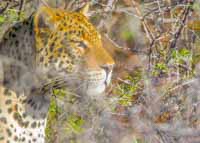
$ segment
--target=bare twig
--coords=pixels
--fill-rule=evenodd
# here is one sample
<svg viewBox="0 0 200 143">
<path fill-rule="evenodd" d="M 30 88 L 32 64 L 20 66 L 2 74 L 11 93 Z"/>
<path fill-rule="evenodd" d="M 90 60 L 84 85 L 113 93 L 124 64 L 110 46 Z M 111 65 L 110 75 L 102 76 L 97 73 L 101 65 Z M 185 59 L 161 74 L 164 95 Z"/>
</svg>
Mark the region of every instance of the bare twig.
<svg viewBox="0 0 200 143">
<path fill-rule="evenodd" d="M 42 0 L 40 0 L 43 5 L 49 7 L 48 3 L 46 1 Z"/>
<path fill-rule="evenodd" d="M 7 2 L 4 8 L 0 9 L 0 14 L 1 14 L 8 8 L 9 4 L 8 2 Z"/>
<path fill-rule="evenodd" d="M 118 0 L 108 0 L 107 5 L 105 9 L 105 11 L 109 11 L 110 9 L 113 10 L 114 3 Z"/>
<path fill-rule="evenodd" d="M 141 19 L 142 24 L 145 31 L 146 35 L 150 42 L 151 43 L 153 41 L 154 37 L 152 33 L 150 32 L 149 28 L 146 23 L 145 19 Z M 136 14 L 139 16 L 137 17 L 142 17 L 142 14 L 140 9 L 138 3 L 133 0 L 132 0 L 132 4 L 136 11 Z"/>
<path fill-rule="evenodd" d="M 153 47 L 154 45 L 156 40 L 155 37 L 151 31 L 148 25 L 147 24 L 147 23 L 144 16 L 142 16 L 142 13 L 140 7 L 139 9 L 139 4 L 134 0 L 132 0 L 132 4 L 136 11 L 137 16 L 142 18 L 140 18 L 140 19 L 143 27 L 146 34 L 147 39 L 148 39 L 150 44 L 149 49 L 149 54 L 148 52 L 149 58 L 148 70 L 150 70 L 151 64 L 152 46 Z"/>
<path fill-rule="evenodd" d="M 120 49 L 125 49 L 119 45 L 115 42 L 106 34 L 103 35 L 110 41 L 108 42 L 110 42 L 116 47 Z"/>
<path fill-rule="evenodd" d="M 199 80 L 196 78 L 193 79 L 189 79 L 191 80 L 185 81 L 183 82 L 179 81 L 173 84 L 174 85 L 170 86 L 174 88 L 169 88 L 166 93 L 163 94 L 165 95 L 174 91 L 180 88 L 182 88 L 186 86 L 186 85 L 190 85 L 195 82 Z M 164 95 L 163 97 L 165 97 Z"/>
<path fill-rule="evenodd" d="M 24 0 L 21 0 L 20 3 L 18 14 L 18 20 L 20 20 L 21 12 L 24 4 Z"/>
</svg>

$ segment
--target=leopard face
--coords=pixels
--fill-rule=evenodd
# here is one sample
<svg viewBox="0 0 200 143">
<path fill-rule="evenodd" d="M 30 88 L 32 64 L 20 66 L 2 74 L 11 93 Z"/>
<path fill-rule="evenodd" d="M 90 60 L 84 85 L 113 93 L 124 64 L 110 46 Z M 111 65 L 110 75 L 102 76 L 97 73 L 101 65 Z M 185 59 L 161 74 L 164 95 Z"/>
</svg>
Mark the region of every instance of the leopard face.
<svg viewBox="0 0 200 143">
<path fill-rule="evenodd" d="M 7 55 L 7 56 L 20 61 L 30 68 L 44 68 L 50 71 L 55 71 L 58 73 L 72 73 L 77 78 L 76 83 L 80 91 L 86 94 L 93 95 L 97 94 L 102 93 L 109 84 L 111 79 L 112 71 L 113 65 L 114 67 L 114 62 L 112 58 L 103 47 L 100 34 L 99 34 L 94 26 L 88 21 L 87 17 L 83 14 L 79 12 L 67 12 L 63 10 L 44 7 L 42 7 L 27 20 L 22 23 L 15 24 L 12 29 L 8 31 L 4 38 L 3 42 L 0 43 L 0 51 L 3 55 Z M 12 69 L 9 68 L 10 71 L 13 75 Z M 15 77 L 19 77 L 19 75 L 14 75 Z M 8 77 L 12 77 L 9 74 Z M 3 51 L 1 48 L 3 46 Z"/>
<path fill-rule="evenodd" d="M 81 81 L 80 89 L 85 93 L 91 95 L 102 93 L 109 84 L 111 79 L 113 64 L 114 66 L 114 61 L 103 47 L 100 35 L 95 28 L 82 13 L 76 12 L 68 12 L 61 10 L 42 7 L 36 14 L 34 19 L 36 43 L 37 50 L 36 59 L 40 66 L 45 67 L 50 67 L 56 69 L 57 72 L 75 73 L 79 76 L 79 81 Z"/>
</svg>

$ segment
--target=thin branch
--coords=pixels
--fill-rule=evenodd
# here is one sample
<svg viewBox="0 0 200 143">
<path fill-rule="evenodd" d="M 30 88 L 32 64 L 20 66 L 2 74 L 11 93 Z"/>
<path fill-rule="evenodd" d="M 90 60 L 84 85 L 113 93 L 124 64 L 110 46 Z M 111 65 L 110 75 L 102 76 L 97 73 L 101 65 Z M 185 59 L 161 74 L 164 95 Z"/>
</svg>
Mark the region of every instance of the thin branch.
<svg viewBox="0 0 200 143">
<path fill-rule="evenodd" d="M 115 42 L 106 34 L 103 35 L 110 41 L 108 42 L 110 42 L 116 47 L 120 49 L 125 49 L 119 45 Z"/>
<path fill-rule="evenodd" d="M 171 50 L 175 48 L 177 44 L 177 42 L 181 34 L 186 23 L 186 21 L 190 11 L 191 11 L 191 5 L 194 3 L 188 2 L 187 8 L 185 8 L 182 15 L 183 15 L 181 22 L 180 20 L 180 25 L 176 31 L 174 35 L 174 37 L 171 41 L 169 47 L 169 51 L 167 55 L 168 55 L 168 57 L 166 61 L 168 62 L 170 60 L 171 56 Z"/>
<path fill-rule="evenodd" d="M 9 3 L 7 2 L 4 8 L 0 9 L 0 14 L 2 14 L 5 10 L 6 12 L 7 7 L 8 9 Z"/>
<path fill-rule="evenodd" d="M 20 3 L 18 14 L 18 20 L 20 20 L 21 12 L 24 4 L 24 0 L 21 0 Z"/>
<path fill-rule="evenodd" d="M 155 37 L 148 26 L 145 19 L 141 19 L 141 22 L 147 37 L 147 39 L 149 39 L 150 46 L 149 49 L 149 55 L 148 53 L 149 57 L 149 61 L 148 70 L 150 70 L 150 68 L 151 64 L 150 66 L 151 61 L 152 47 L 154 46 L 155 42 Z M 132 0 L 132 4 L 136 11 L 136 13 L 138 16 L 143 18 L 142 13 L 139 7 L 139 5 L 136 1 Z M 149 71 L 148 73 L 150 73 Z"/>
<path fill-rule="evenodd" d="M 169 88 L 169 90 L 167 90 L 167 92 L 163 94 L 165 95 L 174 91 L 180 88 L 182 88 L 186 86 L 186 85 L 190 85 L 195 82 L 199 80 L 196 78 L 194 79 L 193 79 L 183 82 L 177 81 L 179 82 L 177 82 L 172 86 L 170 86 L 174 88 Z M 165 97 L 164 95 L 163 97 Z"/>
<path fill-rule="evenodd" d="M 145 19 L 141 19 L 142 24 L 145 31 L 146 35 L 150 42 L 151 43 L 153 41 L 154 37 L 152 33 L 150 32 L 149 28 L 146 23 Z M 133 0 L 132 0 L 132 4 L 136 11 L 136 14 L 139 16 L 137 17 L 142 17 L 142 14 L 140 9 L 138 3 Z"/>
<path fill-rule="evenodd" d="M 181 22 L 180 27 L 179 27 L 174 35 L 174 37 L 171 43 L 170 44 L 170 49 L 173 48 L 175 48 L 177 43 L 177 39 L 178 40 L 185 25 L 187 17 L 189 13 L 191 8 L 190 7 L 189 5 L 184 11 L 183 14 L 183 18 Z"/>
<path fill-rule="evenodd" d="M 42 0 L 40 0 L 43 5 L 49 7 L 48 3 L 46 1 Z"/>
</svg>

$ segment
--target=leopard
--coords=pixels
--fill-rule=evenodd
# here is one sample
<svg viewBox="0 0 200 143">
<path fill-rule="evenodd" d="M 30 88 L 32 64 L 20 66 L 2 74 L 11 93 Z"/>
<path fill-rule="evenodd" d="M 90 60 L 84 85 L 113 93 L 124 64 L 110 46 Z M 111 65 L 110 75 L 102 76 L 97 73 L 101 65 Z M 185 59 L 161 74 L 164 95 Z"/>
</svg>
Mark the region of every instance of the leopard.
<svg viewBox="0 0 200 143">
<path fill-rule="evenodd" d="M 92 97 L 94 96 L 103 94 L 111 83 L 113 68 L 115 64 L 114 60 L 107 50 L 103 46 L 101 35 L 95 27 L 90 21 L 87 15 L 88 5 L 78 11 L 69 11 L 58 8 L 53 8 L 46 6 L 41 6 L 25 20 L 16 23 L 6 31 L 0 43 L 0 128 L 0 143 L 19 143 L 23 142 L 28 143 L 45 143 L 45 130 L 47 122 L 47 116 L 52 95 L 52 90 L 57 88 L 58 89 L 69 86 L 74 91 L 84 96 L 88 95 Z"/>
</svg>

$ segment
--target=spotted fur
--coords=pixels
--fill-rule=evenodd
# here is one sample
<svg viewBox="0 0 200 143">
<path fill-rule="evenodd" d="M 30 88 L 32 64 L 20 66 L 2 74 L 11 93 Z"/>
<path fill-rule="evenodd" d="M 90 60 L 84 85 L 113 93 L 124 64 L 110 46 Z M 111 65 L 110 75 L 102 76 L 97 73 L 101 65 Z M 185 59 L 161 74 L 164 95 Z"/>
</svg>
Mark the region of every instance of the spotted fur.
<svg viewBox="0 0 200 143">
<path fill-rule="evenodd" d="M 30 112 L 31 109 L 27 110 L 27 108 L 33 108 L 27 104 L 26 105 L 25 99 L 26 101 L 26 97 L 25 95 L 17 96 L 16 93 L 6 88 L 1 86 L 0 89 L 0 106 L 1 104 L 0 113 L 0 142 L 3 143 L 8 143 L 6 142 L 15 143 L 22 143 L 20 142 L 29 143 L 35 142 L 38 143 L 43 143 L 44 141 L 45 134 L 44 133 L 46 122 L 45 116 L 41 114 L 46 114 L 47 110 L 45 109 L 40 109 L 42 110 L 38 113 L 40 117 L 33 115 L 29 114 L 28 111 Z M 44 105 L 43 108 L 45 107 Z"/>
<path fill-rule="evenodd" d="M 78 92 L 83 94 L 94 95 L 102 93 L 109 84 L 111 79 L 112 69 L 114 61 L 102 46 L 101 37 L 95 28 L 82 13 L 76 12 L 69 12 L 59 9 L 55 9 L 44 7 L 40 7 L 37 12 L 33 14 L 27 19 L 12 26 L 5 34 L 0 44 L 0 67 L 4 67 L 0 69 L 0 143 L 12 142 L 19 143 L 23 142 L 30 143 L 34 142 L 39 143 L 44 143 L 45 135 L 44 131 L 45 129 L 48 109 L 52 93 L 51 92 L 52 88 L 57 88 L 64 84 L 66 86 L 67 81 L 78 86 Z"/>
</svg>

